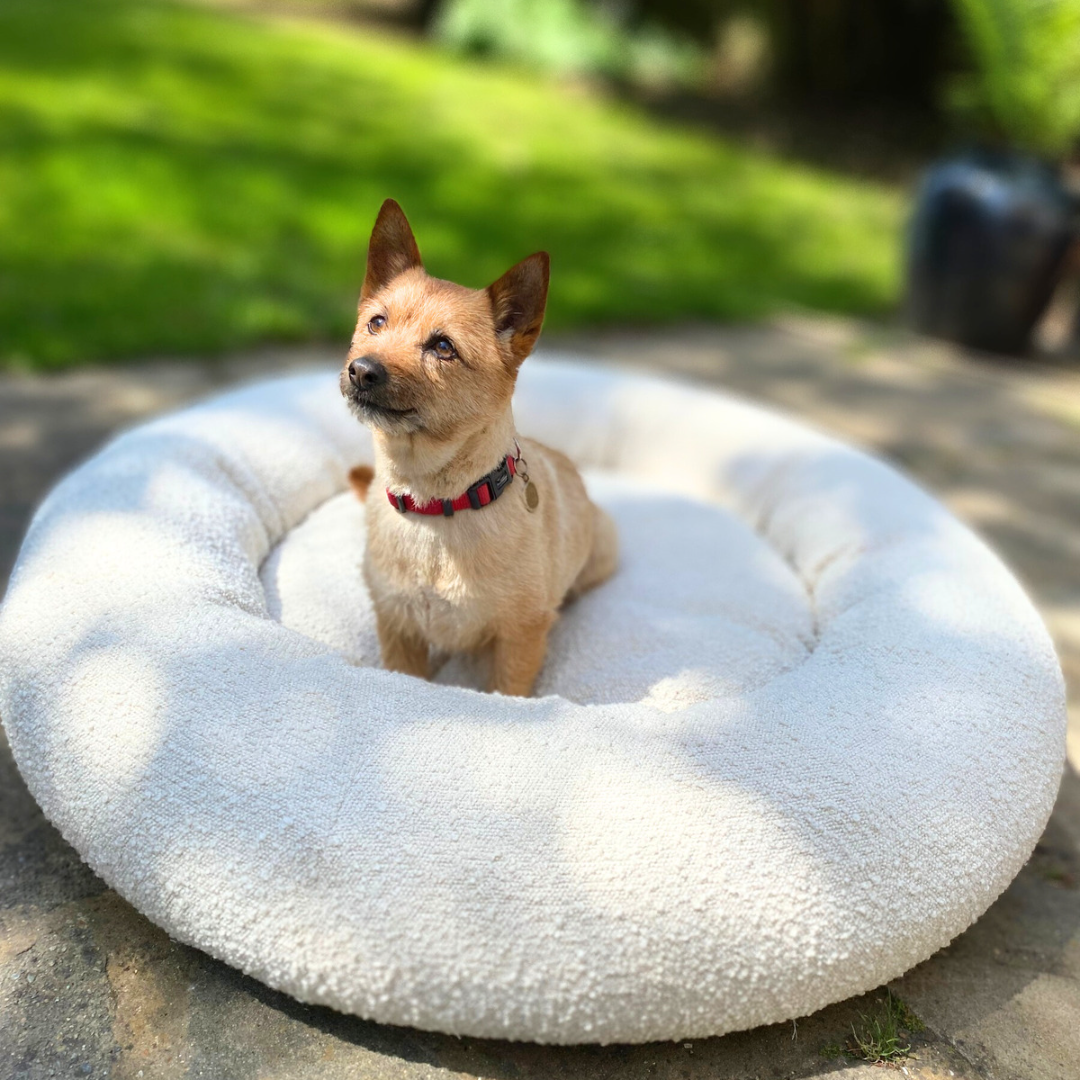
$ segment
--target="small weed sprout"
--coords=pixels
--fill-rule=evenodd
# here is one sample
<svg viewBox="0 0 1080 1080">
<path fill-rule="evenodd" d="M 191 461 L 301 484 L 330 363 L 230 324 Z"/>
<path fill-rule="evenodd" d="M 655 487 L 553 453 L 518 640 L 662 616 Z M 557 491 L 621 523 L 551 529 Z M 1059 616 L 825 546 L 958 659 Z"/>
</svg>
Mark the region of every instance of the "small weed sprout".
<svg viewBox="0 0 1080 1080">
<path fill-rule="evenodd" d="M 887 1065 L 901 1062 L 912 1053 L 912 1047 L 903 1041 L 909 1036 L 925 1030 L 926 1026 L 901 999 L 893 996 L 892 991 L 886 988 L 886 996 L 879 999 L 870 1013 L 859 1013 L 859 1026 L 851 1025 L 851 1033 L 845 1042 L 827 1042 L 818 1052 L 820 1056 L 828 1058 L 847 1057 L 858 1057 L 873 1065 Z"/>
<path fill-rule="evenodd" d="M 904 1035 L 924 1030 L 925 1026 L 906 1004 L 886 989 L 886 996 L 873 1011 L 867 1014 L 860 1014 L 860 1026 L 852 1025 L 852 1034 L 847 1043 L 846 1052 L 848 1056 L 861 1058 L 873 1064 L 884 1064 L 901 1060 L 909 1054 L 911 1046 L 902 1042 Z M 832 1050 L 831 1046 L 820 1051 Z"/>
</svg>

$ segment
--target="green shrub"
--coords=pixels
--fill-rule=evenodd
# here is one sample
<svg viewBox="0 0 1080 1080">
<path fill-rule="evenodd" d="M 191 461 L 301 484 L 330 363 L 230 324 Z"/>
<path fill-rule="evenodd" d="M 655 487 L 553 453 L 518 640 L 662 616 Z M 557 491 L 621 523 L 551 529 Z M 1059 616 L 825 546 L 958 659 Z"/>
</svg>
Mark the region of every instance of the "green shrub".
<svg viewBox="0 0 1080 1080">
<path fill-rule="evenodd" d="M 949 100 L 953 108 L 991 133 L 1027 150 L 1057 158 L 1075 149 L 1080 132 L 1080 0 L 953 0 L 976 70 L 953 82 Z"/>
<path fill-rule="evenodd" d="M 619 22 L 611 9 L 574 0 L 444 0 L 432 28 L 438 41 L 468 55 L 488 55 L 521 63 L 558 75 L 598 75 L 644 83 L 690 84 L 700 78 L 706 66 L 702 48 L 654 24 L 632 29 Z"/>
</svg>

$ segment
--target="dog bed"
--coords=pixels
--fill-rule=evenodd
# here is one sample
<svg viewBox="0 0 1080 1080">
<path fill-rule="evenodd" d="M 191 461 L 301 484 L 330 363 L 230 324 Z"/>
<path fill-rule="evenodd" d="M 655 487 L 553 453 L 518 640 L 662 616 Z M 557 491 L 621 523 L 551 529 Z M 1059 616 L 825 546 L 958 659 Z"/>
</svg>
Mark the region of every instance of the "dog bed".
<svg viewBox="0 0 1080 1080">
<path fill-rule="evenodd" d="M 1049 638 L 1021 587 L 982 542 L 913 484 L 871 457 L 751 404 L 689 386 L 536 359 L 525 364 L 515 406 L 520 430 L 569 451 L 619 525 L 623 552 L 617 576 L 564 611 L 534 699 L 503 698 L 470 689 L 480 674 L 451 659 L 432 684 L 380 670 L 362 578 L 363 506 L 343 491 L 348 467 L 371 458 L 368 433 L 347 414 L 331 373 L 287 378 L 231 393 L 123 435 L 60 484 L 33 519 L 0 618 L 0 710 L 20 769 L 47 815 L 101 877 L 169 933 L 296 997 L 380 1021 L 456 1033 L 562 1043 L 697 1038 L 796 1016 L 890 980 L 947 943 L 990 905 L 1025 862 L 1052 808 L 1064 757 L 1064 686 Z"/>
</svg>

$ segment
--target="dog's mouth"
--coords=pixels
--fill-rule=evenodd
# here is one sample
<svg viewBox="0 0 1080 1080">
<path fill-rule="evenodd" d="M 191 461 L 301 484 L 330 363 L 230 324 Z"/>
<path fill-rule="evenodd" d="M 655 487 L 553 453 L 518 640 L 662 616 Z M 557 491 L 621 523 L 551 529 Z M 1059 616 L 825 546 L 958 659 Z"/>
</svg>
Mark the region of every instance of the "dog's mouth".
<svg viewBox="0 0 1080 1080">
<path fill-rule="evenodd" d="M 355 403 L 359 409 L 376 416 L 381 416 L 401 418 L 416 415 L 416 409 L 399 409 L 379 404 L 367 398 L 358 396 L 354 398 Z"/>
<path fill-rule="evenodd" d="M 397 408 L 376 401 L 369 395 L 355 391 L 348 395 L 350 403 L 360 419 L 375 426 L 397 429 L 408 428 L 414 430 L 419 427 L 417 410 L 413 408 Z"/>
</svg>

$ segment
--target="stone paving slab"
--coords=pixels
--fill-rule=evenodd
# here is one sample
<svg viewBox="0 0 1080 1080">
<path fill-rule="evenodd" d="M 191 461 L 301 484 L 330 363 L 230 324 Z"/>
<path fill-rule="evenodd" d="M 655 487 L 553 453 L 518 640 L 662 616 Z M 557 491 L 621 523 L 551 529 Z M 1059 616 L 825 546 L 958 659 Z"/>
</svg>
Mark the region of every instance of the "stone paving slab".
<svg viewBox="0 0 1080 1080">
<path fill-rule="evenodd" d="M 888 330 L 845 322 L 790 320 L 763 327 L 591 334 L 557 342 L 597 358 L 708 381 L 777 405 L 889 457 L 912 473 L 988 537 L 1027 584 L 1057 640 L 1070 691 L 1069 762 L 1054 816 L 1030 864 L 986 915 L 948 947 L 891 986 L 926 1028 L 910 1037 L 913 1052 L 895 1071 L 922 1080 L 1072 1080 L 1080 1071 L 1080 739 L 1080 376 L 1061 368 L 972 357 Z M 367 1077 L 390 1080 L 455 1077 L 589 1080 L 820 1077 L 861 1080 L 882 1076 L 880 1068 L 838 1054 L 862 1015 L 880 1008 L 880 993 L 834 1005 L 806 1019 L 690 1044 L 556 1048 L 456 1038 L 379 1025 L 293 1002 L 189 947 L 174 943 L 92 875 L 37 811 L 0 737 L 0 1078 L 95 1077 L 231 1080 Z M 336 368 L 341 350 L 271 350 L 213 363 L 150 362 L 132 367 L 49 376 L 0 376 L 0 579 L 6 578 L 31 510 L 55 479 L 117 429 L 237 381 L 313 364 Z M 897 875 L 904 873 L 904 851 L 896 851 Z"/>
</svg>

